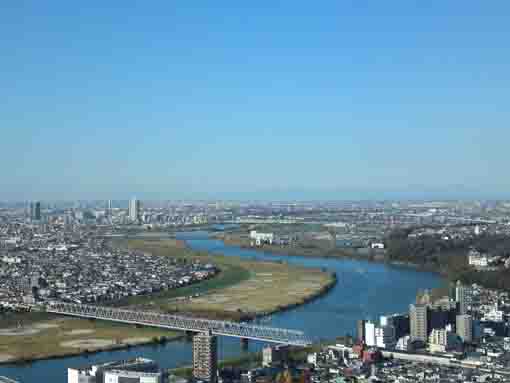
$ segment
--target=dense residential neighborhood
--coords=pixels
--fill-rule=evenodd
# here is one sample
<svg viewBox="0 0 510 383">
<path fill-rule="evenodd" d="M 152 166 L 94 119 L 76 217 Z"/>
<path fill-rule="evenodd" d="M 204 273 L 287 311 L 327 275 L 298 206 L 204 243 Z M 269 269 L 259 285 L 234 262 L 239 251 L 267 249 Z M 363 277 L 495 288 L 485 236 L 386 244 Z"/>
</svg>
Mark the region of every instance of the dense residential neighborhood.
<svg viewBox="0 0 510 383">
<path fill-rule="evenodd" d="M 54 300 L 78 303 L 91 303 L 115 300 L 131 296 L 143 295 L 187 285 L 214 276 L 218 270 L 212 264 L 190 263 L 174 258 L 158 256 L 145 252 L 112 246 L 101 234 L 101 230 L 78 226 L 75 230 L 63 230 L 62 225 L 2 224 L 0 228 L 0 241 L 4 241 L 0 253 L 0 305 L 5 308 L 13 308 L 27 304 L 50 302 Z"/>
</svg>

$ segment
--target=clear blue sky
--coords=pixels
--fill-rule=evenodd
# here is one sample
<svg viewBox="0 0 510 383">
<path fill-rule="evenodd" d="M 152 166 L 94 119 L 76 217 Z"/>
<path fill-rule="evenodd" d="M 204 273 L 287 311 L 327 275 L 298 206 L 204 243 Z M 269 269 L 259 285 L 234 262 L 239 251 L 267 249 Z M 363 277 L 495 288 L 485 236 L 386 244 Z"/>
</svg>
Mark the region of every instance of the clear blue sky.
<svg viewBox="0 0 510 383">
<path fill-rule="evenodd" d="M 509 155 L 510 135 L 510 1 L 258 1 L 254 2 L 234 1 L 17 1 L 4 1 L 0 6 L 0 160 L 2 171 L 0 199 L 126 198 L 135 195 L 145 198 L 263 198 L 335 199 L 352 198 L 510 197 Z"/>
</svg>

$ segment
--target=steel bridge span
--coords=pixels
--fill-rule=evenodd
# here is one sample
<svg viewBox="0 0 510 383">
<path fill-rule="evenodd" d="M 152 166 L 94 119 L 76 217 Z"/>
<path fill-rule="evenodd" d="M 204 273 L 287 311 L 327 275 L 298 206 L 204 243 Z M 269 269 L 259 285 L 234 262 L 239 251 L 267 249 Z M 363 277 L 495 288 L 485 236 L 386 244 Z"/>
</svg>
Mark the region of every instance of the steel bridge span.
<svg viewBox="0 0 510 383">
<path fill-rule="evenodd" d="M 225 321 L 203 319 L 197 318 L 150 312 L 145 312 L 98 306 L 66 303 L 53 303 L 46 306 L 46 311 L 55 314 L 125 323 L 198 333 L 211 331 L 215 335 L 275 343 L 305 347 L 313 343 L 300 331 L 277 328 Z"/>
</svg>

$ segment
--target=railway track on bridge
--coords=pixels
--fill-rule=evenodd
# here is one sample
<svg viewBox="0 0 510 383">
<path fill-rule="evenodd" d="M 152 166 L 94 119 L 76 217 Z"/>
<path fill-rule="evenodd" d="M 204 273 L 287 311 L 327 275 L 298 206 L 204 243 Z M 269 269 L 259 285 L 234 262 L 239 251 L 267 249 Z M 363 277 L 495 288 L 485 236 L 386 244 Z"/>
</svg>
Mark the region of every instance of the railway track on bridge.
<svg viewBox="0 0 510 383">
<path fill-rule="evenodd" d="M 53 303 L 46 306 L 46 312 L 62 315 L 124 323 L 191 332 L 211 332 L 216 335 L 274 343 L 285 344 L 304 347 L 312 344 L 311 340 L 300 331 L 226 321 L 213 320 L 166 314 L 130 310 L 98 306 L 67 303 Z"/>
</svg>

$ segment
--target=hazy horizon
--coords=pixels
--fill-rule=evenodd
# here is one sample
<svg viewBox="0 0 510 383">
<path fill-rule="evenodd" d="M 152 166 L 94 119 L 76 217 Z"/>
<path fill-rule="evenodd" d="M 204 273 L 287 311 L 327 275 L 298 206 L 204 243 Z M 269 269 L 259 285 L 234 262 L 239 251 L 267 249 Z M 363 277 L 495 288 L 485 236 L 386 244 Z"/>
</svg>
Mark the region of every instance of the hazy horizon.
<svg viewBox="0 0 510 383">
<path fill-rule="evenodd" d="M 510 101 L 509 3 L 406 2 L 386 3 L 331 2 L 318 4 L 285 1 L 248 4 L 235 2 L 205 3 L 174 2 L 148 6 L 138 2 L 116 6 L 95 1 L 77 5 L 62 1 L 41 2 L 29 1 L 1 5 L 0 17 L 1 49 L 4 53 L 0 67 L 1 126 L 0 155 L 3 171 L 0 200 L 126 199 L 136 195 L 141 199 L 341 200 L 350 199 L 504 199 L 510 192 L 508 145 L 510 138 Z"/>
</svg>

